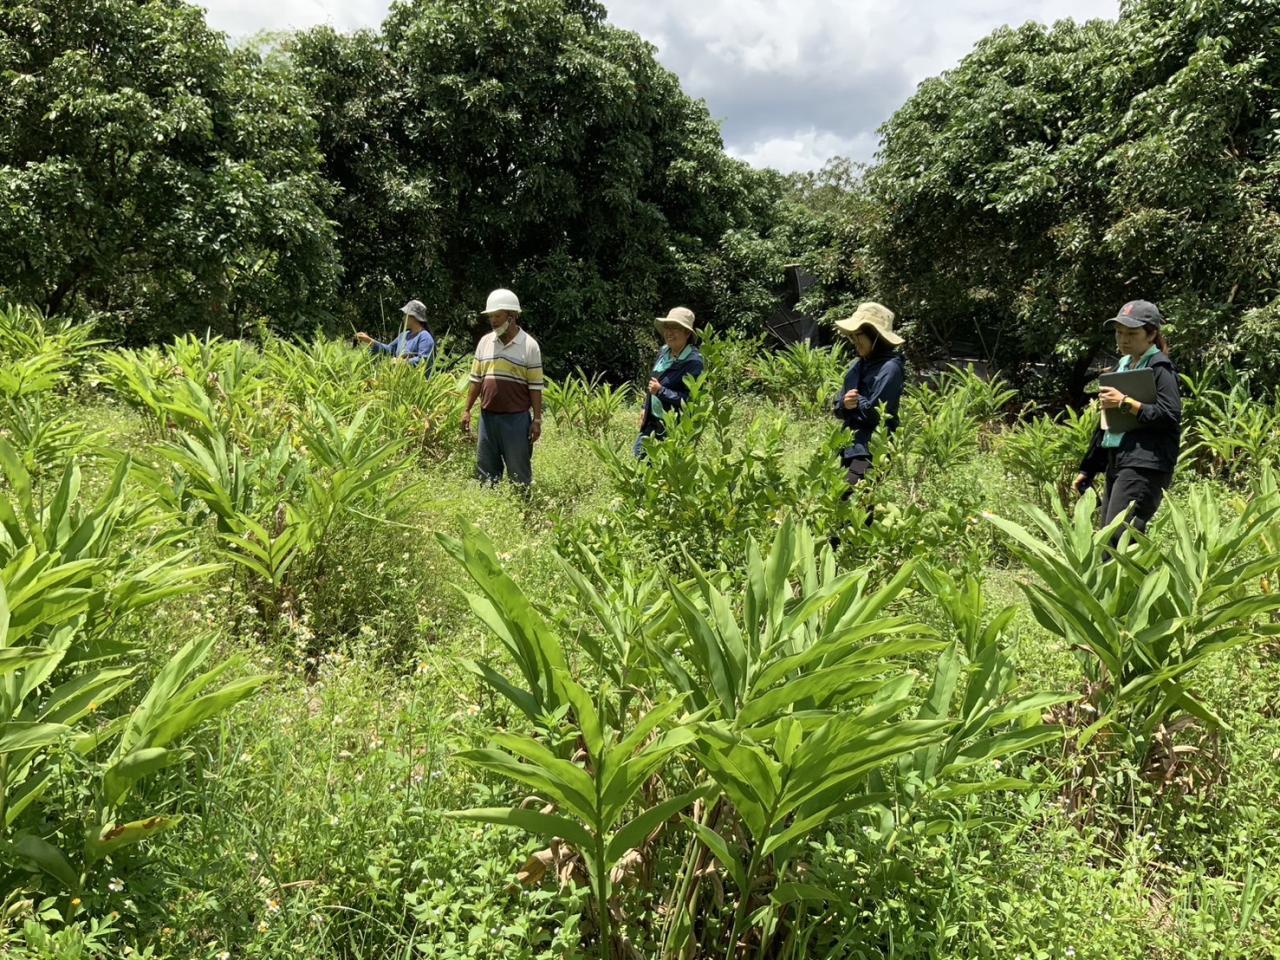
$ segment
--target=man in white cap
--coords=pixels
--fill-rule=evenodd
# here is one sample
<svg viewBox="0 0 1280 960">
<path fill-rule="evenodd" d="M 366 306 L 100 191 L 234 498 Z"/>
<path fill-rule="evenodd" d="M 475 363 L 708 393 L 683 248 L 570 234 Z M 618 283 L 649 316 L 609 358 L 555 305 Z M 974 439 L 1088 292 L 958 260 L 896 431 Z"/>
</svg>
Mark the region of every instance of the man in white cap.
<svg viewBox="0 0 1280 960">
<path fill-rule="evenodd" d="M 424 365 L 429 370 L 434 354 L 436 342 L 427 328 L 427 310 L 421 301 L 414 299 L 407 302 L 401 309 L 406 319 L 405 329 L 390 343 L 380 343 L 363 331 L 355 335 L 356 341 L 368 346 L 372 353 L 389 355 L 395 359 L 406 362 L 413 366 Z"/>
<path fill-rule="evenodd" d="M 464 431 L 471 432 L 471 409 L 478 398 L 482 404 L 477 443 L 477 478 L 483 482 L 498 483 L 506 470 L 513 481 L 527 490 L 532 481 L 531 461 L 533 445 L 541 435 L 543 377 L 541 351 L 537 341 L 520 327 L 521 306 L 515 294 L 506 288 L 490 292 L 484 312 L 492 330 L 483 336 L 477 345 L 461 422 Z"/>
</svg>

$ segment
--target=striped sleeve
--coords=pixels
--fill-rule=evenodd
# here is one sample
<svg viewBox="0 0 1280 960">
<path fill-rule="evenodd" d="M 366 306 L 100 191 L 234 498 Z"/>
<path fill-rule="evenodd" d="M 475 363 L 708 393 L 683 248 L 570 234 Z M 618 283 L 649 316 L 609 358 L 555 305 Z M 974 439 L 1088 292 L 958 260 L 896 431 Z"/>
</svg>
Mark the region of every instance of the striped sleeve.
<svg viewBox="0 0 1280 960">
<path fill-rule="evenodd" d="M 542 358 L 539 344 L 534 338 L 529 337 L 527 345 L 526 358 L 526 377 L 529 389 L 540 391 L 544 388 L 542 364 Z"/>
<path fill-rule="evenodd" d="M 477 344 L 470 373 L 469 379 L 471 383 L 479 384 L 483 382 L 483 370 L 481 360 L 482 352 L 484 349 L 487 336 L 482 336 Z"/>
</svg>

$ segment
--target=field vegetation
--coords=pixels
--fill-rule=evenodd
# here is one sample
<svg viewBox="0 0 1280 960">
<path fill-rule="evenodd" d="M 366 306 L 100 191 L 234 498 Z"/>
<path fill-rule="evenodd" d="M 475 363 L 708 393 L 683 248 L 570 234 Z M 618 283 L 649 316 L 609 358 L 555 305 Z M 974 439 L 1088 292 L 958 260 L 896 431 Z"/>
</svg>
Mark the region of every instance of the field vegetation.
<svg viewBox="0 0 1280 960">
<path fill-rule="evenodd" d="M 181 339 L 137 351 L 103 346 L 89 329 L 10 308 L 0 324 L 0 584 L 0 768 L 4 953 L 17 958 L 443 957 L 1266 957 L 1280 955 L 1280 668 L 1280 495 L 1265 441 L 1280 431 L 1274 400 L 1245 399 L 1230 381 L 1188 381 L 1187 456 L 1155 526 L 1111 557 L 1092 495 L 1064 500 L 1062 483 L 1088 418 L 1021 411 L 1008 388 L 961 369 L 912 380 L 899 433 L 877 439 L 876 474 L 844 502 L 833 421 L 819 402 L 846 360 L 825 348 L 766 354 L 753 342 L 713 333 L 691 410 L 641 464 L 630 456 L 639 398 L 581 375 L 555 382 L 531 500 L 474 483 L 470 448 L 458 430 L 460 366 L 444 356 L 430 377 L 332 341 Z"/>
</svg>

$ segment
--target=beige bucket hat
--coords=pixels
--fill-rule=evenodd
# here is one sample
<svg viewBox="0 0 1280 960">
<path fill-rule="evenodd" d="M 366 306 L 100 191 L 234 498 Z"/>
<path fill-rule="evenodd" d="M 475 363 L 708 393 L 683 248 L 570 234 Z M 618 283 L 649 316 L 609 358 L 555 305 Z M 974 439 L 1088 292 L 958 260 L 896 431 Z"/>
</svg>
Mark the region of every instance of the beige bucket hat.
<svg viewBox="0 0 1280 960">
<path fill-rule="evenodd" d="M 873 302 L 863 302 L 850 317 L 836 322 L 837 329 L 848 336 L 852 336 L 856 331 L 864 327 L 872 327 L 880 337 L 892 345 L 898 346 L 904 343 L 904 338 L 894 332 L 893 327 L 895 317 L 894 313 L 881 304 Z"/>
<path fill-rule="evenodd" d="M 694 313 L 688 308 L 678 306 L 671 309 L 666 317 L 655 319 L 655 325 L 660 331 L 664 325 L 677 325 L 687 330 L 691 334 L 695 333 L 694 327 L 695 319 Z"/>
</svg>

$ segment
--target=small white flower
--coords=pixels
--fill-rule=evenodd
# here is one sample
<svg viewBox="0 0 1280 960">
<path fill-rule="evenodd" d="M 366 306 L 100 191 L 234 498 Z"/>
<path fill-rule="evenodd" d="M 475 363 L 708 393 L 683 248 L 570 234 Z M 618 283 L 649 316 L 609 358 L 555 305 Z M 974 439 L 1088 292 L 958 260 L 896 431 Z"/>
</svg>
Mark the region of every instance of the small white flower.
<svg viewBox="0 0 1280 960">
<path fill-rule="evenodd" d="M 118 878 L 113 877 L 108 884 L 108 889 L 116 893 L 122 892 L 124 888 L 124 882 Z"/>
</svg>

